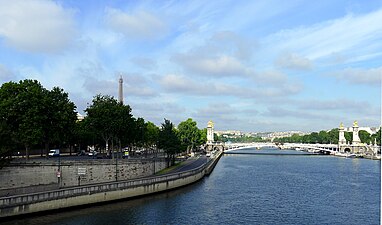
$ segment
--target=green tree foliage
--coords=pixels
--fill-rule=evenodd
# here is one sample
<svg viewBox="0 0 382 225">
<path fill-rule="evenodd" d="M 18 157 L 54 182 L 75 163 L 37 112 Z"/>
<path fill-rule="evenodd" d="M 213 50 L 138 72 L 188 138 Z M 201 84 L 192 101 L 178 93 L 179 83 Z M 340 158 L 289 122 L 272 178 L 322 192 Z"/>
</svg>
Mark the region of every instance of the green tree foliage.
<svg viewBox="0 0 382 225">
<path fill-rule="evenodd" d="M 255 136 L 243 136 L 239 137 L 233 136 L 217 136 L 219 137 L 215 137 L 215 140 L 223 142 L 241 143 L 245 143 L 260 142 L 264 142 L 264 141 L 261 137 Z"/>
<path fill-rule="evenodd" d="M 182 144 L 186 149 L 187 147 L 187 152 L 189 152 L 194 149 L 199 142 L 200 138 L 200 132 L 197 126 L 197 123 L 190 118 L 189 118 L 185 121 L 183 121 L 179 123 L 178 128 L 178 134 Z"/>
<path fill-rule="evenodd" d="M 179 139 L 173 124 L 170 120 L 164 119 L 164 123 L 162 123 L 160 133 L 159 131 L 158 143 L 158 147 L 159 149 L 163 149 L 166 154 L 169 161 L 167 161 L 172 163 L 170 164 L 174 164 L 175 160 L 175 155 L 178 153 L 182 152 L 182 147 L 181 142 Z"/>
<path fill-rule="evenodd" d="M 43 127 L 43 138 L 45 145 L 46 155 L 48 155 L 49 148 L 49 144 L 56 143 L 64 143 L 70 140 L 74 134 L 75 127 L 77 116 L 75 111 L 76 107 L 74 103 L 69 100 L 68 94 L 63 91 L 65 90 L 55 87 L 50 91 L 48 92 L 44 99 L 45 101 L 44 105 L 45 109 L 44 115 L 46 119 L 45 124 Z"/>
<path fill-rule="evenodd" d="M 330 144 L 328 143 L 337 144 L 338 142 L 339 136 L 339 132 L 338 127 L 327 132 L 326 131 L 314 132 L 308 135 L 298 136 L 300 135 L 295 134 L 290 137 L 278 138 L 275 139 L 274 142 L 288 143 L 313 143 Z M 359 131 L 359 136 L 361 140 L 361 142 L 366 144 L 373 143 L 374 143 L 374 137 L 377 141 L 377 144 L 381 145 L 380 144 L 381 133 L 380 129 L 376 134 L 371 135 L 366 131 L 363 130 Z M 352 143 L 353 136 L 353 132 L 344 132 L 344 134 L 345 138 L 348 143 Z"/>
<path fill-rule="evenodd" d="M 376 140 L 377 144 L 377 145 L 381 146 L 381 127 L 375 134 L 371 135 L 371 140 L 373 144 L 374 144 Z"/>
<path fill-rule="evenodd" d="M 8 137 L 10 142 L 14 145 L 20 144 L 24 146 L 26 151 L 26 158 L 29 159 L 29 151 L 30 147 L 39 143 L 48 143 L 54 142 L 60 144 L 69 140 L 68 131 L 72 129 L 76 120 L 75 105 L 69 101 L 68 96 L 62 89 L 54 88 L 50 91 L 46 89 L 36 80 L 24 80 L 17 82 L 12 82 L 4 83 L 0 89 L 0 107 L 1 129 L 6 129 L 0 132 L 4 137 Z M 2 149 L 7 148 L 6 144 L 2 145 Z"/>
<path fill-rule="evenodd" d="M 106 149 L 110 154 L 109 144 L 112 143 L 112 147 L 115 140 L 120 146 L 124 144 L 132 144 L 136 137 L 134 132 L 135 126 L 135 121 L 131 113 L 131 109 L 129 105 L 124 105 L 116 100 L 114 97 L 108 96 L 98 95 L 94 97 L 91 105 L 87 107 L 85 111 L 87 114 L 87 123 L 89 127 L 95 134 L 103 139 L 105 144 Z"/>
<path fill-rule="evenodd" d="M 198 145 L 201 145 L 206 143 L 207 141 L 207 128 L 203 128 L 205 129 L 200 129 L 199 132 L 200 138 L 198 142 Z"/>
<path fill-rule="evenodd" d="M 145 123 L 144 141 L 146 147 L 155 147 L 158 141 L 160 129 L 153 123 L 149 121 Z"/>
<path fill-rule="evenodd" d="M 346 142 L 351 143 L 352 143 L 353 137 L 353 132 L 344 132 L 344 137 L 345 135 Z"/>
<path fill-rule="evenodd" d="M 136 146 L 143 147 L 145 144 L 145 138 L 146 126 L 145 122 L 143 118 L 139 118 L 134 121 L 133 134 L 133 142 Z"/>
<path fill-rule="evenodd" d="M 29 157 L 29 147 L 42 141 L 43 135 L 43 130 L 44 122 L 46 122 L 45 114 L 43 104 L 41 104 L 47 93 L 40 83 L 35 80 L 25 80 L 18 83 L 12 82 L 4 83 L 0 89 L 0 97 L 1 101 L 0 105 L 2 122 L 5 123 L 5 127 L 11 131 L 10 135 L 13 142 L 21 144 L 25 147 L 27 160 Z"/>
<path fill-rule="evenodd" d="M 339 129 L 337 128 L 330 130 L 328 133 L 330 143 L 335 144 L 337 144 L 339 140 Z"/>
<path fill-rule="evenodd" d="M 362 143 L 369 144 L 371 143 L 372 139 L 370 133 L 368 133 L 368 132 L 364 130 L 360 130 L 359 133 L 359 137 Z"/>
<path fill-rule="evenodd" d="M 4 120 L 1 120 L 0 123 L 0 169 L 5 165 L 9 164 L 10 158 L 9 156 L 13 154 L 11 153 L 14 152 L 16 148 L 16 146 L 13 140 L 12 139 L 12 133 L 8 126 L 7 125 Z"/>
</svg>

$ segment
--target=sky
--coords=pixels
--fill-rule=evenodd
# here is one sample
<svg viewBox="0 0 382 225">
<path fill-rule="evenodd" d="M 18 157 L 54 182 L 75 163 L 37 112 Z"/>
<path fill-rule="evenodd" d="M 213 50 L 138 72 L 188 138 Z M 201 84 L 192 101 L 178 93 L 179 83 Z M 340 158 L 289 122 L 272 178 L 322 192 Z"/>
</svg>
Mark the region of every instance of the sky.
<svg viewBox="0 0 382 225">
<path fill-rule="evenodd" d="M 209 120 L 215 122 L 215 130 L 239 130 L 247 132 L 298 131 L 311 131 L 328 130 L 339 126 L 341 122 L 350 127 L 355 119 L 359 125 L 376 127 L 381 125 L 382 28 L 382 0 L 358 0 L 284 1 L 280 0 L 172 1 L 143 1 L 13 0 L 0 0 L 0 83 L 36 78 L 47 89 L 57 86 L 64 89 L 82 114 L 96 94 L 118 96 L 118 80 L 121 75 L 124 81 L 124 103 L 131 106 L 133 115 L 160 125 L 165 118 L 176 124 L 189 118 L 196 121 L 200 129 L 206 127 Z"/>
</svg>

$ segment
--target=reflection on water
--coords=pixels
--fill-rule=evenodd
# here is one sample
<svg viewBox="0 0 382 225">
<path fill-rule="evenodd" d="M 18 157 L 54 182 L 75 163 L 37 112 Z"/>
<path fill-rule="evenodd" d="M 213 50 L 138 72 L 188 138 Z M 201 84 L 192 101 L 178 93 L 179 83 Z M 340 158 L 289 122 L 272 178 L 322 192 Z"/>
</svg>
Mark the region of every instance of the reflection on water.
<svg viewBox="0 0 382 225">
<path fill-rule="evenodd" d="M 67 211 L 60 213 L 53 213 L 16 220 L 8 221 L 0 224 L 149 224 L 300 224 L 379 224 L 380 174 L 380 161 L 375 161 L 363 159 L 350 159 L 327 156 L 284 156 L 280 157 L 269 155 L 229 155 L 222 157 L 212 174 L 201 181 L 186 187 L 172 191 L 146 197 Z M 286 152 L 277 150 L 259 150 L 269 152 Z M 259 151 L 249 149 L 241 151 Z"/>
</svg>

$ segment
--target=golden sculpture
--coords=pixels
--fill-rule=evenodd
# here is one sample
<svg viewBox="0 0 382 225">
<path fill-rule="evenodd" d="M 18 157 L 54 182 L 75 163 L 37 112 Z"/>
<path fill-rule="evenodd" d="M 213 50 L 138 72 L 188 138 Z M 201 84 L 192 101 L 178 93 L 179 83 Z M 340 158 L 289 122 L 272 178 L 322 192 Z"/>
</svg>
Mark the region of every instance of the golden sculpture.
<svg viewBox="0 0 382 225">
<path fill-rule="evenodd" d="M 355 122 L 354 120 L 353 127 L 358 127 L 358 121 L 356 120 Z"/>
</svg>

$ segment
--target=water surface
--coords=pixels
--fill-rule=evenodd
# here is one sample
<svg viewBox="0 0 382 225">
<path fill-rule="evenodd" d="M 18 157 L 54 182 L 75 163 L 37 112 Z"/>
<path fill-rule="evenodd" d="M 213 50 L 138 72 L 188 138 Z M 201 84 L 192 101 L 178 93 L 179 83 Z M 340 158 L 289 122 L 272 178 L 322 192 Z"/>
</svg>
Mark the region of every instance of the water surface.
<svg viewBox="0 0 382 225">
<path fill-rule="evenodd" d="M 226 155 L 221 158 L 212 174 L 199 182 L 173 191 L 136 199 L 62 212 L 9 221 L 3 224 L 54 224 L 58 225 L 91 224 L 238 224 L 379 224 L 380 206 L 380 161 L 376 161 L 364 159 L 352 159 L 329 156 L 260 155 Z M 245 152 L 252 151 L 289 154 L 297 151 L 281 151 L 272 149 L 264 150 L 247 149 L 239 151 Z"/>
</svg>

